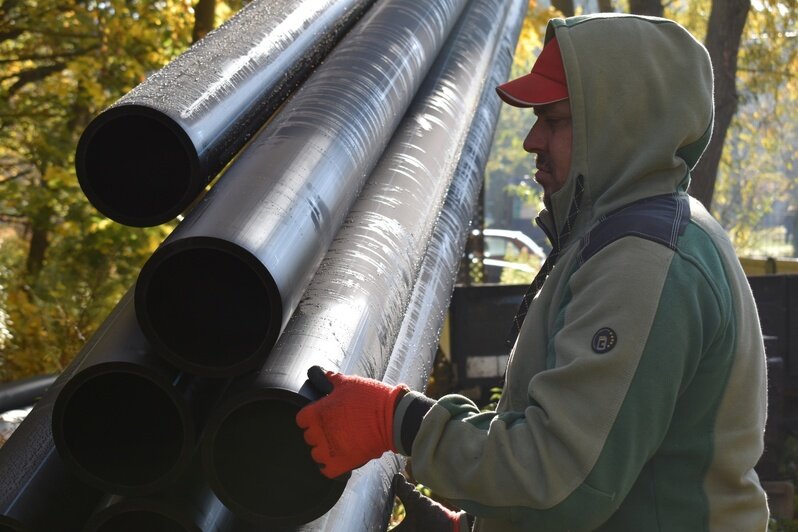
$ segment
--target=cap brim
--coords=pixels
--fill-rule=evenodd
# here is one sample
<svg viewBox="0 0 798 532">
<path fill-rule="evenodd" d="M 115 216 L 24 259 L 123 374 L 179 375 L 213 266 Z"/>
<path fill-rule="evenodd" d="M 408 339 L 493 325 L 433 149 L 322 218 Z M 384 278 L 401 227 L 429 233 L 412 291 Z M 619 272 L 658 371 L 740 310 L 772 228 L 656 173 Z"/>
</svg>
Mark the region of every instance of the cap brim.
<svg viewBox="0 0 798 532">
<path fill-rule="evenodd" d="M 501 99 L 508 104 L 517 107 L 529 107 L 545 105 L 568 99 L 567 87 L 557 82 L 536 73 L 529 73 L 498 86 L 496 90 Z"/>
</svg>

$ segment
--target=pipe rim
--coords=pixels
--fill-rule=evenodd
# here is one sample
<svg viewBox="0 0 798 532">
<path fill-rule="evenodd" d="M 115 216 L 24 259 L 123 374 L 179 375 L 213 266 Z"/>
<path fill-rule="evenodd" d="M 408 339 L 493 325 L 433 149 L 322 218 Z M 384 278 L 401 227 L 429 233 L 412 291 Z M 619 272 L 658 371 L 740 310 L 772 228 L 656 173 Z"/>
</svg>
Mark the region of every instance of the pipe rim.
<svg viewBox="0 0 798 532">
<path fill-rule="evenodd" d="M 106 362 L 84 369 L 72 377 L 58 394 L 53 407 L 52 426 L 53 439 L 59 455 L 73 474 L 86 483 L 109 493 L 127 496 L 140 496 L 162 490 L 175 481 L 187 469 L 197 442 L 196 428 L 190 409 L 178 391 L 158 373 L 143 366 L 126 362 Z M 75 418 L 85 418 L 85 409 L 77 408 L 78 412 L 73 412 L 80 395 L 88 393 L 99 383 L 109 390 L 121 391 L 125 389 L 119 382 L 113 383 L 114 378 L 126 380 L 134 379 L 143 386 L 141 395 L 151 398 L 158 397 L 158 406 L 174 408 L 167 416 L 178 423 L 172 427 L 177 437 L 173 440 L 172 451 L 164 462 L 169 465 L 157 469 L 157 473 L 136 481 L 126 481 L 112 475 L 105 475 L 84 463 L 80 455 L 90 454 L 80 442 L 76 446 L 75 437 L 67 431 L 68 420 L 76 414 Z M 98 421 L 96 433 L 109 433 L 111 424 Z M 120 450 L 116 442 L 99 446 L 99 455 L 111 449 Z M 122 417 L 106 416 L 107 421 L 120 421 Z M 164 448 L 163 441 L 156 441 L 158 450 Z M 119 461 L 128 461 L 130 457 L 121 457 Z M 103 381 L 109 379 L 113 385 L 109 386 Z M 77 438 L 86 437 L 82 430 Z M 152 465 L 153 461 L 144 459 L 146 463 Z M 109 400 L 105 396 L 103 404 Z M 74 451 L 84 449 L 83 453 Z"/>
<path fill-rule="evenodd" d="M 112 532 L 119 529 L 118 523 L 128 523 L 131 514 L 145 518 L 149 516 L 154 520 L 147 523 L 149 530 L 167 531 L 202 532 L 198 525 L 187 516 L 167 503 L 153 499 L 146 498 L 123 499 L 101 510 L 92 516 L 86 525 L 86 530 L 93 532 Z M 165 528 L 166 524 L 170 528 Z"/>
<path fill-rule="evenodd" d="M 76 149 L 75 166 L 80 187 L 91 204 L 103 215 L 121 224 L 137 227 L 148 227 L 163 224 L 173 219 L 187 208 L 201 192 L 207 183 L 208 164 L 200 159 L 196 147 L 186 132 L 175 120 L 165 113 L 154 108 L 138 104 L 123 104 L 108 108 L 93 119 L 82 133 Z M 105 157 L 114 158 L 110 155 L 119 141 L 113 142 L 120 135 L 114 131 L 122 128 L 126 121 L 140 127 L 146 125 L 145 129 L 152 128 L 148 134 L 138 135 L 139 143 L 157 151 L 164 143 L 169 143 L 170 153 L 178 153 L 183 159 L 179 165 L 179 172 L 169 172 L 180 174 L 182 185 L 170 194 L 171 202 L 153 212 L 142 212 L 140 208 L 123 207 L 118 200 L 110 201 L 106 192 L 98 190 L 99 165 L 112 167 L 110 171 L 118 172 L 122 166 L 137 166 L 142 154 L 125 150 L 139 156 L 123 165 L 99 162 Z M 133 201 L 137 205 L 150 205 L 151 201 Z M 128 199 L 129 193 L 119 195 Z M 113 189 L 112 184 L 106 187 Z"/>
<path fill-rule="evenodd" d="M 266 267 L 250 252 L 237 244 L 214 237 L 188 237 L 165 244 L 152 255 L 140 272 L 135 289 L 135 310 L 140 327 L 158 354 L 174 365 L 199 376 L 212 377 L 230 377 L 258 368 L 276 342 L 282 323 L 282 300 L 276 283 Z M 207 329 L 186 318 L 179 329 L 184 330 L 184 339 L 166 339 L 176 331 L 174 313 L 166 310 L 167 305 L 158 302 L 165 292 L 159 277 L 174 259 L 190 259 L 192 254 L 207 254 L 216 259 L 223 260 L 247 277 L 248 287 L 237 287 L 240 297 L 226 297 L 225 303 L 235 306 L 242 300 L 258 305 L 252 312 L 235 310 L 240 319 L 226 315 L 217 305 L 208 304 L 204 311 L 189 303 L 185 303 L 199 320 L 214 321 L 215 312 L 225 314 L 225 334 L 214 331 L 204 339 L 196 339 L 197 334 Z M 223 342 L 227 357 L 232 358 L 228 342 L 231 338 L 247 344 L 247 354 L 236 354 L 234 362 L 211 363 L 198 361 L 200 354 L 208 359 L 218 355 L 218 351 L 211 352 L 213 343 Z M 206 282 L 221 275 L 211 267 L 205 276 L 197 265 L 181 270 L 203 278 L 203 286 L 195 286 L 197 296 L 217 293 L 224 290 L 207 288 Z M 152 313 L 168 312 L 173 323 L 169 326 Z M 188 335 L 196 346 L 191 349 L 174 344 L 181 342 L 186 343 Z M 174 301 L 183 302 L 187 291 L 178 289 Z M 244 325 L 250 329 L 244 332 L 231 328 Z"/>
<path fill-rule="evenodd" d="M 0 532 L 25 532 L 27 529 L 24 524 L 16 520 L 9 516 L 4 515 L 0 515 Z"/>
<path fill-rule="evenodd" d="M 235 514 L 252 523 L 276 527 L 301 525 L 312 521 L 327 513 L 339 499 L 345 488 L 350 474 L 333 480 L 325 478 L 319 471 L 318 466 L 310 457 L 310 450 L 302 439 L 301 446 L 302 452 L 306 452 L 310 467 L 306 471 L 314 471 L 318 477 L 312 480 L 319 488 L 319 496 L 313 499 L 309 498 L 306 493 L 296 494 L 297 505 L 303 509 L 299 512 L 278 514 L 268 510 L 268 504 L 257 503 L 250 505 L 244 504 L 230 494 L 224 480 L 219 476 L 219 471 L 228 469 L 217 467 L 217 449 L 220 429 L 236 414 L 240 414 L 242 418 L 249 417 L 248 408 L 258 404 L 271 403 L 280 403 L 291 412 L 291 426 L 301 440 L 301 429 L 294 424 L 293 417 L 298 410 L 310 401 L 300 393 L 280 388 L 269 388 L 252 391 L 235 396 L 217 408 L 207 423 L 200 445 L 200 454 L 206 478 L 218 499 Z M 251 472 L 252 476 L 257 476 L 257 471 L 244 467 L 228 476 L 240 479 L 242 475 Z M 274 507 L 285 508 L 280 504 L 275 502 Z M 267 465 L 266 469 L 273 470 L 273 465 Z M 238 458 L 244 452 L 239 448 Z M 282 448 L 297 448 L 295 445 Z M 274 462 L 282 460 L 281 455 Z"/>
</svg>

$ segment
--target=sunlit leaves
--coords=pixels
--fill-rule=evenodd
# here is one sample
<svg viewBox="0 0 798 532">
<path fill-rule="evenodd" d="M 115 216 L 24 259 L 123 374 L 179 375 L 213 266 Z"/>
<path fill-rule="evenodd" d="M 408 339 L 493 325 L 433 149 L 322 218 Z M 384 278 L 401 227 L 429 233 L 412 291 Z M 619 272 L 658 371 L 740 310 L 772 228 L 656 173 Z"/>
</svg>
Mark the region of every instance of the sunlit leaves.
<svg viewBox="0 0 798 532">
<path fill-rule="evenodd" d="M 58 371 L 68 362 L 134 280 L 139 268 L 169 231 L 169 226 L 147 229 L 132 229 L 110 222 L 98 214 L 81 193 L 74 171 L 74 152 L 78 138 L 90 119 L 189 46 L 193 20 L 187 0 L 31 0 L 23 2 L 4 1 L 0 10 L 0 238 L 0 341 L 0 381 L 32 373 Z"/>
<path fill-rule="evenodd" d="M 715 212 L 738 246 L 753 254 L 759 254 L 757 234 L 766 225 L 778 224 L 791 207 L 798 205 L 798 195 L 796 163 L 798 159 L 798 105 L 798 76 L 798 3 L 794 0 L 754 0 L 747 19 L 738 60 L 737 86 L 740 97 L 738 110 L 729 132 L 719 170 Z"/>
</svg>

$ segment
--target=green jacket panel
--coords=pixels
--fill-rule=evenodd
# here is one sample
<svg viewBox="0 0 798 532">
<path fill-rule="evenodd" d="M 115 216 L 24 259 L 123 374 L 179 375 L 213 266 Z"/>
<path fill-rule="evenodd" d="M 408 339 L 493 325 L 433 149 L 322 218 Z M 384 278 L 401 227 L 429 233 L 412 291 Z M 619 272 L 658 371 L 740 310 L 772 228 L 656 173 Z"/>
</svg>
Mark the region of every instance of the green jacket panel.
<svg viewBox="0 0 798 532">
<path fill-rule="evenodd" d="M 737 315 L 723 260 L 705 231 L 691 223 L 674 252 L 659 244 L 631 236 L 608 245 L 570 276 L 560 315 L 565 315 L 561 329 L 552 332 L 557 356 L 555 368 L 541 371 L 528 352 L 522 359 L 519 351 L 537 319 L 525 324 L 511 360 L 507 378 L 508 390 L 517 390 L 513 383 L 526 381 L 524 408 L 509 407 L 521 397 L 501 401 L 499 413 L 480 413 L 472 403 L 456 395 L 443 398 L 425 418 L 412 449 L 416 477 L 482 519 L 476 530 L 728 530 L 709 523 L 719 515 L 740 529 L 757 530 L 766 526 L 767 509 L 753 469 L 760 452 L 764 405 L 759 386 L 729 381 L 736 367 L 762 367 L 762 348 L 740 354 L 737 338 L 742 319 Z M 720 419 L 721 404 L 729 398 L 745 397 L 757 421 L 749 426 L 745 418 Z M 594 344 L 596 333 L 606 328 L 615 332 L 614 345 L 607 350 Z M 743 440 L 739 450 L 725 442 L 718 454 L 716 436 L 725 441 L 727 433 Z M 724 499 L 727 493 L 736 493 L 733 505 Z M 714 477 L 726 477 L 722 485 L 712 485 Z"/>
</svg>

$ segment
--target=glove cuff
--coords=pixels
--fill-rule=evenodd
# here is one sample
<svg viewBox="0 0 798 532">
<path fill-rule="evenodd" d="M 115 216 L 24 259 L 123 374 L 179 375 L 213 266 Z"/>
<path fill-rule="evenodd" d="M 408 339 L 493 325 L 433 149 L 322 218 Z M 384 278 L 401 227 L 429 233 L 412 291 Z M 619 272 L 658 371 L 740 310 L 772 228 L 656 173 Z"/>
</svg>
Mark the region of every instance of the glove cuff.
<svg viewBox="0 0 798 532">
<path fill-rule="evenodd" d="M 402 396 L 396 406 L 393 421 L 393 441 L 394 451 L 406 456 L 410 456 L 412 452 L 412 445 L 419 430 L 423 419 L 426 414 L 436 402 L 436 401 L 420 393 L 413 391 L 409 391 Z"/>
<path fill-rule="evenodd" d="M 386 406 L 384 410 L 384 426 L 386 430 L 386 448 L 396 453 L 398 451 L 395 444 L 396 438 L 394 433 L 395 427 L 395 413 L 397 406 L 405 395 L 409 394 L 410 390 L 405 384 L 399 384 L 392 389 L 389 394 Z"/>
</svg>

